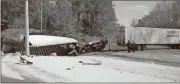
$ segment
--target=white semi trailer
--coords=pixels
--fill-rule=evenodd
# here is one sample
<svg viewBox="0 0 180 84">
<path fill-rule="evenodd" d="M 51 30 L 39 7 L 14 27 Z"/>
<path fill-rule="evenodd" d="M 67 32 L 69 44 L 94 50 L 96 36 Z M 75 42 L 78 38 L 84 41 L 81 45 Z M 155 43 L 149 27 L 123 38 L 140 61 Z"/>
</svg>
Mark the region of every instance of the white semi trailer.
<svg viewBox="0 0 180 84">
<path fill-rule="evenodd" d="M 180 49 L 180 29 L 174 29 L 160 28 L 156 28 L 140 27 L 124 27 L 126 28 L 121 28 L 120 30 L 119 39 L 118 41 L 119 45 L 125 45 L 128 41 L 129 39 L 132 43 L 134 41 L 136 44 L 136 49 L 139 50 L 143 50 L 147 48 L 146 45 L 167 45 L 171 48 L 176 49 Z"/>
</svg>

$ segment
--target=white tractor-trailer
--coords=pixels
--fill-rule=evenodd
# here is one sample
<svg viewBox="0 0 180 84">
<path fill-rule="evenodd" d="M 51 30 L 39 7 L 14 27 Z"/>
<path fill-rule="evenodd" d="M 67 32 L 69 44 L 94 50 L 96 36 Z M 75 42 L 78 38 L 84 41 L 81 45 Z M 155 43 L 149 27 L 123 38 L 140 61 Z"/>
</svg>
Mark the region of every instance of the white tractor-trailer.
<svg viewBox="0 0 180 84">
<path fill-rule="evenodd" d="M 119 36 L 118 39 L 118 45 L 123 45 L 127 44 L 127 43 L 129 39 L 132 43 L 134 41 L 136 44 L 136 49 L 139 50 L 145 50 L 147 48 L 146 45 L 166 45 L 173 49 L 180 49 L 180 29 L 174 29 L 160 28 L 156 28 L 140 27 L 126 27 L 124 28 L 120 28 L 120 32 L 118 36 Z"/>
</svg>

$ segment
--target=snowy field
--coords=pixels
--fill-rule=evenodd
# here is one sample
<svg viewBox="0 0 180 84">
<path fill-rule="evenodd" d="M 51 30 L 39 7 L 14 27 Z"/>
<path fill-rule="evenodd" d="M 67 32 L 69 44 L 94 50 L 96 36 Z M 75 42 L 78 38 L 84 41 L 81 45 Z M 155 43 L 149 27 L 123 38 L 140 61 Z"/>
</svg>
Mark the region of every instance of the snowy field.
<svg viewBox="0 0 180 84">
<path fill-rule="evenodd" d="M 15 64 L 19 62 L 19 56 L 12 56 L 12 54 L 9 54 L 2 58 L 2 75 L 6 77 L 10 77 L 16 79 L 23 80 L 23 77 L 27 77 L 29 76 L 34 77 L 45 82 L 180 82 L 180 68 L 178 67 L 167 66 L 154 64 L 149 64 L 141 62 L 123 61 L 125 60 L 116 59 L 112 58 L 87 56 L 69 57 L 46 56 L 40 56 L 31 58 L 34 62 L 34 64 L 32 65 L 27 65 Z M 101 61 L 101 65 L 83 65 L 86 63 L 100 63 Z"/>
</svg>

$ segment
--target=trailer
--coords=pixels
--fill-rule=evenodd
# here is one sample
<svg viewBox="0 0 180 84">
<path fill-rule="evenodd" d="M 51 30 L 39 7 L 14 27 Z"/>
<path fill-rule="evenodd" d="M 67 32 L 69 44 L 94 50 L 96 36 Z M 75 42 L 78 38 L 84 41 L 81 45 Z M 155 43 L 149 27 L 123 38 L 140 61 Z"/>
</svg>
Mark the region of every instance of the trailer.
<svg viewBox="0 0 180 84">
<path fill-rule="evenodd" d="M 30 47 L 29 45 L 30 54 L 33 55 L 43 55 L 47 56 L 51 54 L 51 53 L 55 53 L 59 56 L 63 55 L 67 55 L 67 53 L 71 51 L 70 47 L 68 46 L 73 45 L 76 47 L 78 47 L 75 45 L 79 42 L 78 41 L 72 38 L 56 36 L 40 35 L 29 35 L 29 43 Z M 25 48 L 24 43 L 24 39 L 25 39 L 23 35 L 21 36 L 19 41 L 9 38 L 1 37 L 2 41 L 1 50 L 6 53 L 22 52 L 20 53 L 24 54 L 24 50 Z"/>
<path fill-rule="evenodd" d="M 123 28 L 120 28 L 120 32 L 118 39 L 118 45 L 123 46 L 121 45 L 126 45 L 129 39 L 132 43 L 134 41 L 136 44 L 136 49 L 139 50 L 143 50 L 147 49 L 147 46 L 145 45 L 166 45 L 173 49 L 180 49 L 180 29 L 173 29 L 161 28 L 157 28 L 141 27 L 127 27 Z"/>
</svg>

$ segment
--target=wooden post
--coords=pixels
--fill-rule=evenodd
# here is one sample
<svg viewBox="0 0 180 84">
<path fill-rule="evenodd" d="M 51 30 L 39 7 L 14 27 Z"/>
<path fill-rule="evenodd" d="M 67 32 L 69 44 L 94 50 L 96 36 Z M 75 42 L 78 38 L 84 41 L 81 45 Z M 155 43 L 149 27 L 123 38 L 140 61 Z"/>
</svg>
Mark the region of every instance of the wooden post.
<svg viewBox="0 0 180 84">
<path fill-rule="evenodd" d="M 42 0 L 41 1 L 41 32 L 42 30 L 42 3 L 43 5 Z"/>
<path fill-rule="evenodd" d="M 109 52 L 111 50 L 110 47 L 110 35 L 109 38 Z"/>
</svg>

